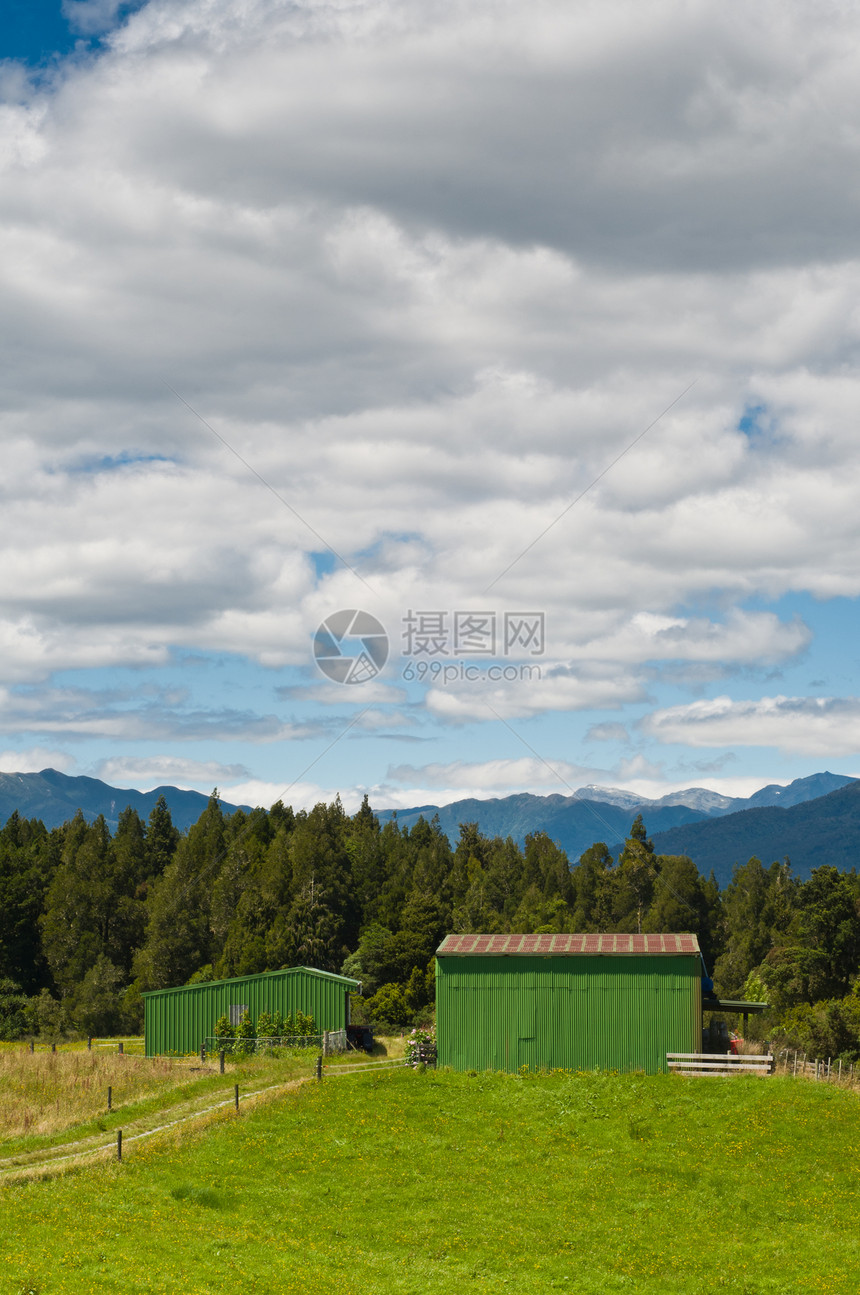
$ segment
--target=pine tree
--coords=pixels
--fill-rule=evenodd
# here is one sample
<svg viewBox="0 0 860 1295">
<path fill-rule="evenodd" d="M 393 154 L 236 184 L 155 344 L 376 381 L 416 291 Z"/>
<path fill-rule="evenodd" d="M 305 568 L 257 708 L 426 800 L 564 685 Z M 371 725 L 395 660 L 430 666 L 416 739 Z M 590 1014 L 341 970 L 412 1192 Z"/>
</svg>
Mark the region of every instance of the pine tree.
<svg viewBox="0 0 860 1295">
<path fill-rule="evenodd" d="M 134 969 L 144 989 L 153 989 L 185 984 L 194 971 L 213 960 L 212 953 L 214 941 L 211 926 L 211 895 L 224 855 L 224 819 L 216 793 L 212 794 L 202 816 L 180 840 L 173 858 L 161 877 L 152 887 L 147 905 L 148 917 L 145 943 L 135 959 Z"/>
</svg>

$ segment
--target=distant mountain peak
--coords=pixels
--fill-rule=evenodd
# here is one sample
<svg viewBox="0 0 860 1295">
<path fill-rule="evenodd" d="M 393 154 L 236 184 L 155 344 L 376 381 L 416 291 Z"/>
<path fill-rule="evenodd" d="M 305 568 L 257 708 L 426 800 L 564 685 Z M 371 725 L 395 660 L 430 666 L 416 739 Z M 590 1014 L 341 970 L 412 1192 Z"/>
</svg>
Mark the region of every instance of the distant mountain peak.
<svg viewBox="0 0 860 1295">
<path fill-rule="evenodd" d="M 41 820 L 49 830 L 73 818 L 80 808 L 86 821 L 92 821 L 103 815 L 110 829 L 115 830 L 122 811 L 130 806 L 145 820 L 162 794 L 169 807 L 173 821 L 179 830 L 185 830 L 196 822 L 206 807 L 209 797 L 201 793 L 163 785 L 148 792 L 113 787 L 103 781 L 87 776 L 73 776 L 48 768 L 36 773 L 0 773 L 0 823 L 4 823 L 16 809 L 22 818 Z M 230 814 L 238 808 L 249 808 L 221 802 L 225 813 Z"/>
<path fill-rule="evenodd" d="M 622 789 L 605 787 L 591 784 L 577 790 L 577 797 L 634 809 L 641 811 L 650 807 L 683 806 L 702 810 L 706 813 L 728 809 L 738 804 L 737 799 L 703 788 L 697 787 L 676 791 L 655 799 L 650 798 Z"/>
<path fill-rule="evenodd" d="M 615 805 L 621 808 L 628 807 L 632 808 L 645 804 L 651 803 L 641 796 L 627 790 L 611 787 L 605 787 L 594 784 L 590 784 L 577 790 L 575 795 L 578 799 L 587 800 Z"/>
<path fill-rule="evenodd" d="M 614 850 L 620 849 L 635 816 L 641 812 L 650 837 L 689 825 L 702 826 L 746 810 L 775 807 L 779 812 L 838 790 L 855 781 L 848 777 L 824 772 L 797 779 L 785 787 L 773 784 L 762 788 L 750 798 L 733 798 L 700 786 L 669 793 L 658 799 L 650 799 L 624 789 L 589 785 L 568 796 L 521 793 L 488 800 L 467 799 L 442 806 L 427 806 L 395 811 L 400 827 L 410 828 L 420 818 L 438 815 L 440 826 L 454 845 L 458 841 L 460 824 L 476 821 L 480 831 L 489 836 L 511 837 L 521 846 L 528 834 L 543 831 L 564 849 L 572 863 L 595 842 L 601 841 Z M 383 821 L 392 817 L 394 811 L 380 810 L 377 815 Z"/>
</svg>

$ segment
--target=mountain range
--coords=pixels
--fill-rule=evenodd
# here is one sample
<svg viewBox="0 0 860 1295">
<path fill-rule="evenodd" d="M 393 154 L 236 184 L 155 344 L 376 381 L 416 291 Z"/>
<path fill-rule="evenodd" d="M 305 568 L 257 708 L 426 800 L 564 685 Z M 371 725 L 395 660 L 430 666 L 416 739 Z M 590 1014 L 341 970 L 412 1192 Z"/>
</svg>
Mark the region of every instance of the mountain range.
<svg viewBox="0 0 860 1295">
<path fill-rule="evenodd" d="M 544 831 L 565 850 L 572 863 L 596 841 L 603 841 L 616 856 L 620 852 L 634 817 L 640 813 L 659 853 L 689 854 L 704 873 L 713 869 L 722 886 L 730 879 L 732 866 L 758 853 L 765 863 L 789 855 L 801 876 L 820 863 L 830 861 L 844 868 L 858 862 L 848 850 L 848 840 L 860 827 L 860 794 L 856 798 L 857 821 L 854 825 L 855 799 L 849 796 L 832 809 L 812 811 L 810 807 L 860 784 L 847 777 L 822 771 L 784 786 L 769 784 L 747 798 L 727 797 L 703 788 L 692 788 L 652 800 L 620 789 L 587 786 L 570 795 L 537 796 L 525 793 L 489 800 L 468 799 L 443 806 L 430 805 L 378 813 L 382 821 L 395 816 L 400 826 L 412 826 L 421 816 L 428 820 L 437 815 L 443 831 L 455 845 L 461 823 L 475 822 L 484 835 L 511 837 L 521 845 L 529 832 Z M 803 827 L 807 819 L 824 827 L 832 813 L 848 816 L 842 830 L 832 823 L 825 834 L 829 845 L 819 844 L 814 830 Z M 844 842 L 837 858 L 831 855 L 837 839 Z M 748 829 L 751 833 L 749 849 L 744 843 Z"/>
<path fill-rule="evenodd" d="M 115 788 L 99 780 L 83 776 L 69 776 L 52 769 L 45 769 L 37 773 L 0 773 L 0 822 L 4 823 L 16 809 L 22 818 L 39 818 L 49 829 L 60 826 L 80 809 L 87 821 L 94 821 L 101 813 L 113 833 L 122 810 L 130 806 L 145 820 L 162 794 L 166 799 L 174 824 L 183 832 L 195 822 L 206 807 L 209 798 L 201 793 L 165 786 L 143 793 L 135 790 Z M 222 809 L 228 814 L 246 806 L 235 806 L 222 801 Z"/>
<path fill-rule="evenodd" d="M 782 786 L 769 784 L 747 798 L 728 797 L 704 788 L 692 788 L 652 800 L 621 789 L 585 786 L 571 796 L 518 794 L 490 800 L 465 799 L 445 806 L 425 805 L 409 809 L 378 811 L 381 822 L 395 817 L 401 828 L 435 816 L 454 845 L 462 823 L 476 823 L 483 835 L 511 837 L 521 845 L 529 833 L 543 831 L 559 844 L 573 864 L 595 841 L 603 841 L 617 857 L 636 814 L 641 814 L 658 854 L 688 854 L 705 874 L 713 870 L 722 887 L 730 880 L 733 866 L 756 854 L 765 863 L 789 857 L 798 876 L 807 877 L 812 868 L 829 862 L 844 870 L 857 865 L 860 836 L 860 781 L 823 771 Z M 41 819 L 49 829 L 61 825 L 81 810 L 88 822 L 102 814 L 113 832 L 123 809 L 130 805 L 145 819 L 163 794 L 176 826 L 185 832 L 201 815 L 209 798 L 197 792 L 162 785 L 148 792 L 117 788 L 95 778 L 68 776 L 50 768 L 37 773 L 0 773 L 0 823 L 17 810 L 22 817 Z M 250 807 L 221 802 L 225 813 Z"/>
<path fill-rule="evenodd" d="M 690 823 L 655 834 L 652 841 L 658 854 L 689 854 L 703 874 L 713 871 L 722 888 L 730 881 L 733 865 L 757 856 L 766 866 L 775 860 L 790 859 L 796 875 L 806 879 L 813 868 L 829 864 L 843 871 L 856 868 L 860 861 L 860 781 L 851 781 L 842 788 L 809 801 L 782 808 L 776 807 L 752 808 L 717 819 Z"/>
</svg>

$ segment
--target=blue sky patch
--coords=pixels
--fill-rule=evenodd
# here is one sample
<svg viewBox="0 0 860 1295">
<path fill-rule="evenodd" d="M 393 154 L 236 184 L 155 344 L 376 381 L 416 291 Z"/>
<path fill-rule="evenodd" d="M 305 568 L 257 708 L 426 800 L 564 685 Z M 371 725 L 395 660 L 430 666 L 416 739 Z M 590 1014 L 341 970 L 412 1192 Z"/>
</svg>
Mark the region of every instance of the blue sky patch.
<svg viewBox="0 0 860 1295">
<path fill-rule="evenodd" d="M 109 15 L 109 7 L 71 0 L 5 0 L 0 28 L 0 59 L 20 61 L 33 68 L 40 68 L 71 53 L 80 45 L 94 47 L 105 34 L 119 25 L 129 14 L 142 7 L 146 0 L 136 0 L 118 5 L 112 21 L 105 28 L 97 20 L 102 14 Z"/>
</svg>

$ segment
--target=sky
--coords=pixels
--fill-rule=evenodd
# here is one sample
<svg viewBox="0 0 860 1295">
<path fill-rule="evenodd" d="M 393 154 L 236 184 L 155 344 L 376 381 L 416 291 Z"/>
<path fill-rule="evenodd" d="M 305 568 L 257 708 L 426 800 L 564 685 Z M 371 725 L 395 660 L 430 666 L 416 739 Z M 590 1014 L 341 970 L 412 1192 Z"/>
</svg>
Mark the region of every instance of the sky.
<svg viewBox="0 0 860 1295">
<path fill-rule="evenodd" d="M 68 0 L 10 3 L 0 33 L 0 168 L 3 503 L 0 512 L 0 770 L 54 768 L 144 790 L 163 783 L 218 792 L 231 803 L 312 805 L 340 793 L 345 806 L 403 807 L 522 792 L 567 794 L 593 783 L 651 796 L 698 785 L 737 796 L 823 770 L 860 777 L 860 360 L 860 10 L 840 0 L 599 0 Z"/>
</svg>

